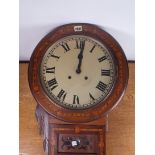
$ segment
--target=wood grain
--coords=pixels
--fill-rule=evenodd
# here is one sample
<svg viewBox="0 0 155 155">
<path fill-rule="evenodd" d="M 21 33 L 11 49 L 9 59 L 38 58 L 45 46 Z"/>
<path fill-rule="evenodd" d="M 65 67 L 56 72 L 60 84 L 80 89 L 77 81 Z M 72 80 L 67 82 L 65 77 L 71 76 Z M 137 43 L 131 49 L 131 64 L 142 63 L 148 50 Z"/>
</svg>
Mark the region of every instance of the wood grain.
<svg viewBox="0 0 155 155">
<path fill-rule="evenodd" d="M 134 155 L 134 100 L 135 70 L 134 66 L 135 67 L 134 63 L 129 63 L 129 81 L 127 90 L 123 99 L 119 105 L 109 114 L 108 123 L 109 125 L 106 140 L 107 144 L 106 145 L 107 155 Z M 28 63 L 20 63 L 19 67 L 20 85 L 19 92 L 20 90 L 20 99 L 19 97 L 20 103 L 20 137 L 20 155 L 44 155 L 42 144 L 42 138 L 39 134 L 39 132 L 37 122 L 35 118 L 34 111 L 35 111 L 36 103 L 34 99 L 31 94 L 28 83 L 27 74 L 28 67 Z"/>
</svg>

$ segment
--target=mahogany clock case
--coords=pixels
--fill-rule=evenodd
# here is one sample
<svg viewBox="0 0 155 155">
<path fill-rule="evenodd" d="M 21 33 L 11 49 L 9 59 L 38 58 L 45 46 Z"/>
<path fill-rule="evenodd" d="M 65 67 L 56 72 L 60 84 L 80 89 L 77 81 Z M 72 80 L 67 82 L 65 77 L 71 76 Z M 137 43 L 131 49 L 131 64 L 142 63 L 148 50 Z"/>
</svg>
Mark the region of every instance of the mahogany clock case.
<svg viewBox="0 0 155 155">
<path fill-rule="evenodd" d="M 63 25 L 57 28 L 44 37 L 35 48 L 30 60 L 29 69 L 29 73 L 28 75 L 30 88 L 33 95 L 39 105 L 47 112 L 51 115 L 59 119 L 67 122 L 78 123 L 83 123 L 93 121 L 100 118 L 100 117 L 105 116 L 116 106 L 124 94 L 127 86 L 128 78 L 128 67 L 126 58 L 124 53 L 122 49 L 115 39 L 109 34 L 97 26 L 96 25 L 81 23 L 75 23 L 71 24 Z M 45 53 L 50 46 L 58 40 L 71 35 L 82 35 L 90 37 L 95 39 L 102 43 L 111 53 L 113 57 L 117 69 L 117 73 L 116 80 L 114 86 L 112 90 L 106 99 L 102 101 L 103 102 L 94 106 L 94 107 L 82 110 L 74 110 L 66 109 L 58 105 L 51 100 L 44 91 L 41 85 L 39 77 L 39 70 L 41 62 Z M 81 30 L 75 30 L 76 27 L 81 27 Z"/>
</svg>

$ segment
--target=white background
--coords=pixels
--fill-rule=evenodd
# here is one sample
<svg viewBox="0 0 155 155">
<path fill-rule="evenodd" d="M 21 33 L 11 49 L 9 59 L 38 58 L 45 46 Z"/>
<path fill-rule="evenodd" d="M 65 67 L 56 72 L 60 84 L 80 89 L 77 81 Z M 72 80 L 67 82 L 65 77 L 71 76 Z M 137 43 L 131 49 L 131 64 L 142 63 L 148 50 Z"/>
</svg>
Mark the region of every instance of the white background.
<svg viewBox="0 0 155 155">
<path fill-rule="evenodd" d="M 111 34 L 119 42 L 123 49 L 126 55 L 128 60 L 135 60 L 134 51 L 134 0 L 20 0 L 20 11 L 19 15 L 20 23 L 19 22 L 20 29 L 19 48 L 20 56 L 20 60 L 29 60 L 34 48 L 37 44 L 42 38 L 44 36 L 53 29 L 57 26 L 64 24 L 76 22 L 80 22 L 96 24 L 98 25 Z"/>
</svg>

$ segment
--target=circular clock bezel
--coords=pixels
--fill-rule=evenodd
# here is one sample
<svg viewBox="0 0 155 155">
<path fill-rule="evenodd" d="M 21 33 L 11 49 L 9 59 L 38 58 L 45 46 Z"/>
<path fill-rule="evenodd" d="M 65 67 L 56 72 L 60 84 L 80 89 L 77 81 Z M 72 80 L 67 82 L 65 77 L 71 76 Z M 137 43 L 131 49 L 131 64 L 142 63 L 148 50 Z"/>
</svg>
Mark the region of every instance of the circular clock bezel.
<svg viewBox="0 0 155 155">
<path fill-rule="evenodd" d="M 126 58 L 124 53 L 122 49 L 116 40 L 109 34 L 97 26 L 96 25 L 81 23 L 75 23 L 63 25 L 57 28 L 45 36 L 38 44 L 34 50 L 30 60 L 28 76 L 30 88 L 32 93 L 38 104 L 42 106 L 43 109 L 53 116 L 64 121 L 75 123 L 82 123 L 92 121 L 97 119 L 110 112 L 118 103 L 122 97 L 126 89 L 128 80 L 128 66 Z M 103 101 L 98 104 L 87 109 L 83 109 L 77 110 L 67 109 L 59 105 L 50 99 L 42 87 L 40 80 L 40 66 L 43 57 L 48 48 L 57 41 L 61 39 L 71 35 L 82 35 L 90 37 L 98 41 L 104 45 L 108 49 L 114 60 L 117 70 L 117 76 L 113 88 L 108 96 Z"/>
<path fill-rule="evenodd" d="M 113 88 L 114 84 L 116 80 L 117 74 L 117 70 L 115 66 L 116 66 L 115 63 L 116 63 L 114 58 L 113 57 L 113 56 L 110 51 L 97 40 L 93 40 L 95 39 L 88 36 L 78 35 L 72 35 L 62 38 L 49 47 L 50 49 L 53 45 L 57 44 L 61 44 L 59 43 L 67 39 L 72 38 L 72 39 L 74 38 L 75 40 L 75 37 L 79 38 L 88 39 L 96 43 L 96 45 L 97 45 L 105 49 L 106 50 L 106 54 L 107 52 L 109 56 L 110 54 L 111 59 L 113 62 L 114 75 L 112 85 L 111 84 L 110 88 L 105 96 L 100 100 L 95 100 L 97 101 L 89 106 L 81 107 L 79 108 L 78 106 L 77 108 L 66 106 L 61 103 L 59 103 L 59 101 L 55 98 L 57 97 L 53 97 L 49 91 L 44 87 L 47 87 L 43 84 L 45 84 L 43 78 L 41 74 L 42 74 L 41 68 L 45 54 L 46 56 L 47 52 L 48 51 L 46 51 L 44 56 L 43 55 L 42 61 L 40 65 L 40 81 L 44 90 L 49 98 L 55 103 L 56 103 L 61 106 L 68 109 L 73 110 L 83 110 L 91 108 L 101 103 L 101 101 L 103 102 L 110 94 Z"/>
</svg>

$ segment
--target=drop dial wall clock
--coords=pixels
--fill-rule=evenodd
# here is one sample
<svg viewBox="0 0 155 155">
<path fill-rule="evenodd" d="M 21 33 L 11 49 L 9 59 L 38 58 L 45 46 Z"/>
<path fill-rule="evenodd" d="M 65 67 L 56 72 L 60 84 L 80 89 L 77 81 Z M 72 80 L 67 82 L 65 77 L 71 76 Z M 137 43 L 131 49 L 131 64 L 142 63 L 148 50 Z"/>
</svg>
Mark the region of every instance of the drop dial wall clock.
<svg viewBox="0 0 155 155">
<path fill-rule="evenodd" d="M 91 24 L 77 23 L 60 26 L 52 31 L 43 38 L 36 47 L 32 55 L 29 66 L 29 82 L 32 93 L 37 102 L 36 113 L 36 117 L 38 121 L 40 129 L 40 132 L 43 136 L 43 147 L 46 155 L 51 155 L 82 154 L 89 155 L 106 155 L 106 143 L 105 138 L 106 134 L 107 118 L 108 113 L 117 105 L 124 93 L 127 85 L 128 77 L 128 65 L 123 50 L 114 38 L 106 32 L 97 26 Z"/>
</svg>

